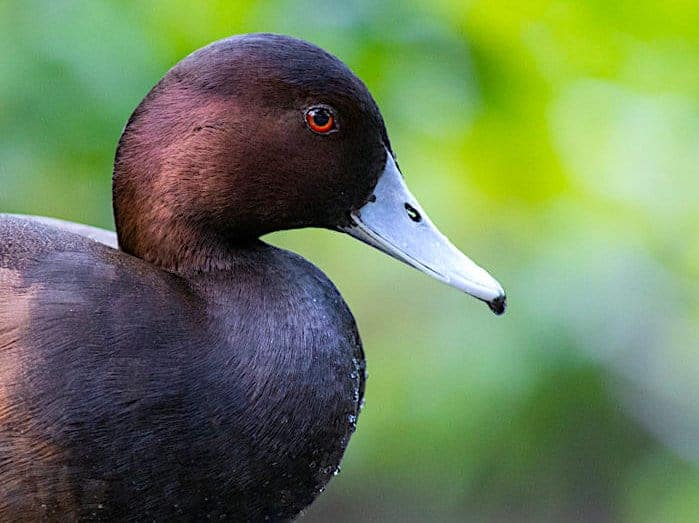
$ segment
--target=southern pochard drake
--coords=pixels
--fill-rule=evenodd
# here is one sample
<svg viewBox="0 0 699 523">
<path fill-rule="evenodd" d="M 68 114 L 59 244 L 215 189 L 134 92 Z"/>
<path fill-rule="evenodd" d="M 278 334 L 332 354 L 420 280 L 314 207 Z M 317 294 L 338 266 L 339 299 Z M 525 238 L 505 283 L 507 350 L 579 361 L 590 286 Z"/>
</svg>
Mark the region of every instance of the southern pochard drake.
<svg viewBox="0 0 699 523">
<path fill-rule="evenodd" d="M 113 201 L 117 234 L 53 219 L 0 215 L 0 520 L 199 520 L 207 518 L 239 521 L 290 520 L 314 500 L 336 471 L 354 428 L 365 390 L 364 354 L 353 316 L 336 288 L 320 270 L 300 256 L 261 242 L 261 235 L 282 229 L 320 227 L 344 232 L 485 302 L 499 315 L 506 307 L 503 287 L 456 248 L 436 229 L 403 181 L 377 105 L 364 84 L 339 59 L 309 43 L 282 35 L 252 34 L 223 39 L 199 50 L 179 62 L 158 82 L 132 114 L 119 141 L 113 172 Z"/>
</svg>

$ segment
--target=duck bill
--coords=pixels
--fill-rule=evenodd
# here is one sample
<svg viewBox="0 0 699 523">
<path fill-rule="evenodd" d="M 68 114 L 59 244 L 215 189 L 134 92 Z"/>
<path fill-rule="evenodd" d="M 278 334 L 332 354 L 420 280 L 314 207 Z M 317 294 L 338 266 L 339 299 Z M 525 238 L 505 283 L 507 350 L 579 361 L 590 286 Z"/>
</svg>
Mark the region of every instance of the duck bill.
<svg viewBox="0 0 699 523">
<path fill-rule="evenodd" d="M 494 278 L 455 247 L 433 224 L 409 190 L 391 154 L 387 151 L 386 165 L 369 202 L 351 214 L 353 224 L 342 228 L 343 231 L 397 259 L 408 264 L 441 281 L 486 302 L 495 314 L 501 314 L 505 311 L 506 299 L 504 290 Z"/>
</svg>

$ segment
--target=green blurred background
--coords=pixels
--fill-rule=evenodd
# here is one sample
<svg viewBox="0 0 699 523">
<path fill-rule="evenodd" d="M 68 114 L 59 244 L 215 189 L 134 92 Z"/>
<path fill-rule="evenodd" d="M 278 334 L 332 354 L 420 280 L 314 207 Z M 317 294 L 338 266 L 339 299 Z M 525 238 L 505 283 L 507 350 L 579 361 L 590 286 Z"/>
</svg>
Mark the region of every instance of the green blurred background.
<svg viewBox="0 0 699 523">
<path fill-rule="evenodd" d="M 306 521 L 548 521 L 699 522 L 699 293 L 699 4 L 695 0 L 643 1 L 383 1 L 157 2 L 0 0 L 0 211 L 48 215 L 111 228 L 110 177 L 115 143 L 132 109 L 170 66 L 198 47 L 231 34 L 256 31 L 282 32 L 307 39 L 337 54 L 369 85 L 381 108 L 408 184 L 443 232 L 502 282 L 511 300 L 507 315 L 497 318 L 481 304 L 340 234 L 309 230 L 270 235 L 268 240 L 303 254 L 326 271 L 354 310 L 364 341 L 370 375 L 364 410 L 339 475 L 304 517 Z"/>
</svg>

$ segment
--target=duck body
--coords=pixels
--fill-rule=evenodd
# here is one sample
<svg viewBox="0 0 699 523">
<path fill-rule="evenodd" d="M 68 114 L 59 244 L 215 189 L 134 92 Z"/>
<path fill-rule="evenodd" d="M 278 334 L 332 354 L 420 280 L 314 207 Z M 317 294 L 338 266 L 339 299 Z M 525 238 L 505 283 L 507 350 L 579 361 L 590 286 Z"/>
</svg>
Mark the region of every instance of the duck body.
<svg viewBox="0 0 699 523">
<path fill-rule="evenodd" d="M 18 218 L 0 219 L 0 295 L 13 297 L 0 303 L 0 519 L 35 520 L 69 513 L 84 519 L 200 519 L 206 517 L 241 520 L 288 520 L 314 499 L 336 470 L 355 424 L 364 387 L 364 359 L 354 320 L 337 290 L 321 271 L 298 256 L 258 241 L 237 251 L 228 270 L 193 274 L 185 279 L 86 238 Z"/>
</svg>

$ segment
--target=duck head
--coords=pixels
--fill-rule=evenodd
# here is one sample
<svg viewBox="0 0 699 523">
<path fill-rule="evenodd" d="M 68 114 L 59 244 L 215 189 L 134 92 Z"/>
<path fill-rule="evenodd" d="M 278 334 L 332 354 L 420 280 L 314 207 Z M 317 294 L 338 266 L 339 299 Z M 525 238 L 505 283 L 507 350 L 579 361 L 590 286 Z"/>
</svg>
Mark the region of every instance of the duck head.
<svg viewBox="0 0 699 523">
<path fill-rule="evenodd" d="M 380 111 L 365 85 L 340 60 L 312 44 L 286 36 L 265 34 L 230 37 L 198 50 L 174 66 L 151 91 L 133 113 L 120 139 L 114 170 L 114 212 L 121 250 L 174 272 L 226 268 L 234 249 L 276 230 L 306 227 L 321 227 L 344 232 L 436 278 L 488 303 L 497 314 L 505 310 L 505 293 L 497 281 L 458 250 L 437 229 L 406 186 L 392 150 Z"/>
</svg>

